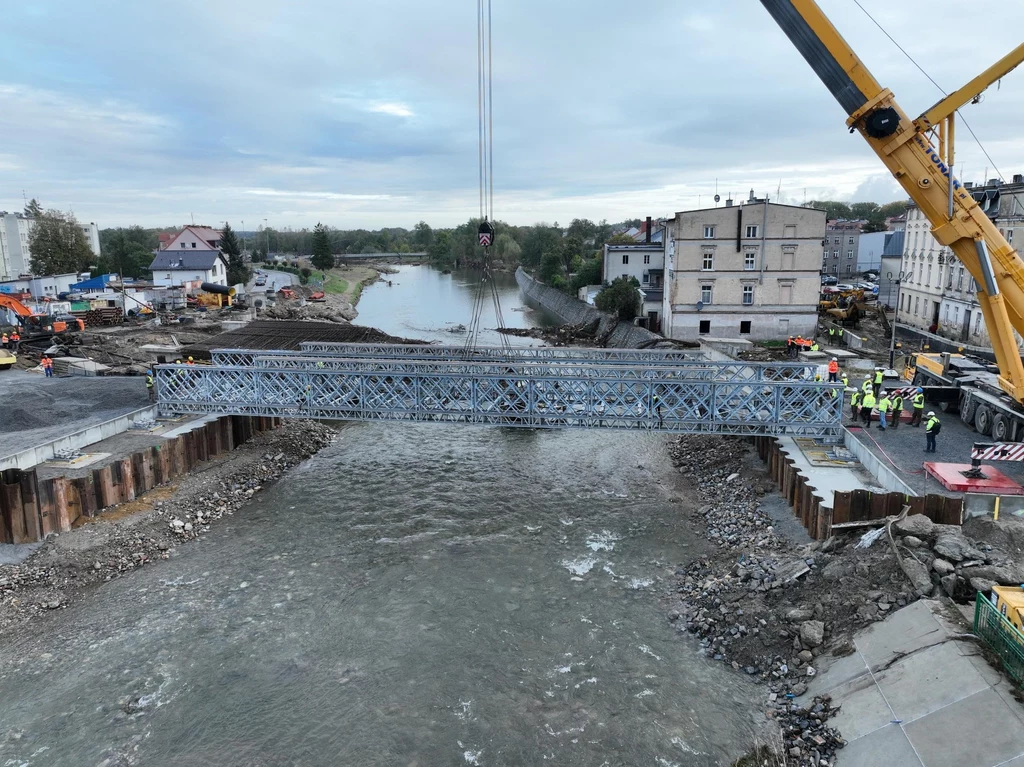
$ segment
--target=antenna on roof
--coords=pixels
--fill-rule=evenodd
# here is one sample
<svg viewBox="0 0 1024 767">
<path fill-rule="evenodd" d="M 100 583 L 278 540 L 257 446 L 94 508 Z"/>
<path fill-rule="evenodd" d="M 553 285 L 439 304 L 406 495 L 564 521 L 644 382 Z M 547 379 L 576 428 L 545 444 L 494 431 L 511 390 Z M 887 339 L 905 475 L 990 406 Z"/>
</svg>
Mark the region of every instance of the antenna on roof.
<svg viewBox="0 0 1024 767">
<path fill-rule="evenodd" d="M 194 213 L 190 213 L 192 225 L 194 226 L 195 225 L 194 218 Z"/>
</svg>

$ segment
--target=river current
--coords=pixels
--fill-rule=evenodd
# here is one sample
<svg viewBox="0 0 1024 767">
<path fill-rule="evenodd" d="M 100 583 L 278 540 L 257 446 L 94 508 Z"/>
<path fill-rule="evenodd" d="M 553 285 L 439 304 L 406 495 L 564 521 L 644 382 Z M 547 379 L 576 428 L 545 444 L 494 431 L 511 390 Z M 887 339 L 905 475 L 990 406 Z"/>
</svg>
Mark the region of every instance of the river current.
<svg viewBox="0 0 1024 767">
<path fill-rule="evenodd" d="M 250 506 L 171 559 L 100 587 L 67 610 L 47 615 L 21 637 L 0 644 L 0 767 L 151 765 L 556 765 L 680 767 L 729 764 L 753 738 L 751 686 L 727 668 L 700 656 L 696 642 L 671 628 L 659 599 L 675 568 L 701 554 L 706 544 L 689 530 L 687 482 L 669 465 L 664 436 L 624 433 L 523 431 L 497 428 L 378 422 L 342 425 L 337 442 L 291 472 Z"/>
</svg>

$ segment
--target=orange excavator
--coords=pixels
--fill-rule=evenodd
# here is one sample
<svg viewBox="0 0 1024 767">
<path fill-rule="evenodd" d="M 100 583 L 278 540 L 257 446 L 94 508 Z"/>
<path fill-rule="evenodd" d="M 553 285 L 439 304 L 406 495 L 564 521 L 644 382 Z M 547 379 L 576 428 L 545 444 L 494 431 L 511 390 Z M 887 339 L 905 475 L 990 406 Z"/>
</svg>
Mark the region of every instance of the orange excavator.
<svg viewBox="0 0 1024 767">
<path fill-rule="evenodd" d="M 21 329 L 24 340 L 32 340 L 38 338 L 45 338 L 71 331 L 84 331 L 84 323 L 81 319 L 65 320 L 59 320 L 47 315 L 35 314 L 18 299 L 6 294 L 0 294 L 0 310 L 5 309 L 14 314 Z M 8 324 L 0 320 L 0 325 Z M 0 312 L 1 319 L 4 313 Z"/>
</svg>

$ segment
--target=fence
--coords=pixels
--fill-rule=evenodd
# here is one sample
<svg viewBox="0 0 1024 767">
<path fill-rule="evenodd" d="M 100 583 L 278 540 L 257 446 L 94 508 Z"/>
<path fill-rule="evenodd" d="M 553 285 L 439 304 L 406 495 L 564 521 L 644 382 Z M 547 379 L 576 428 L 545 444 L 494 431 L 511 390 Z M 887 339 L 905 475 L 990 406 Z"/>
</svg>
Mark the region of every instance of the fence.
<svg viewBox="0 0 1024 767">
<path fill-rule="evenodd" d="M 974 634 L 982 639 L 1000 658 L 1005 671 L 1019 684 L 1024 684 L 1024 635 L 1005 617 L 1001 614 L 984 594 L 979 592 L 976 597 L 974 624 Z"/>
<path fill-rule="evenodd" d="M 834 493 L 833 517 L 832 521 L 833 525 L 871 521 L 899 514 L 904 506 L 909 506 L 908 515 L 923 514 L 936 523 L 961 526 L 963 519 L 964 499 L 931 494 L 924 496 L 910 496 L 895 492 L 883 493 L 873 493 L 867 490 L 854 490 Z"/>
<path fill-rule="evenodd" d="M 780 446 L 776 439 L 768 437 L 755 437 L 754 441 L 760 457 L 767 465 L 768 473 L 777 484 L 780 490 L 811 537 L 816 540 L 825 540 L 830 537 L 832 524 L 832 509 L 825 504 L 824 495 L 810 485 L 807 479 L 797 468 L 794 461 Z"/>
<path fill-rule="evenodd" d="M 143 450 L 77 478 L 59 477 L 40 481 L 35 470 L 8 469 L 0 472 L 0 543 L 23 544 L 41 540 L 51 533 L 68 531 L 80 517 L 94 517 L 104 508 L 131 501 L 158 486 L 187 473 L 199 463 L 234 449 L 260 432 L 275 428 L 278 419 L 240 416 L 225 416 L 167 441 L 163 445 Z"/>
</svg>

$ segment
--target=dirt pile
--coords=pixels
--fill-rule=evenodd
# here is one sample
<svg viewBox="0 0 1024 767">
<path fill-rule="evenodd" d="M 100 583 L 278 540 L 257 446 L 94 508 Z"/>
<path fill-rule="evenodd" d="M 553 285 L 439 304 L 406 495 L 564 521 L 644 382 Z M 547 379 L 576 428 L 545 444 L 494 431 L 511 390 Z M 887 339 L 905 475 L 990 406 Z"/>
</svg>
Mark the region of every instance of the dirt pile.
<svg viewBox="0 0 1024 767">
<path fill-rule="evenodd" d="M 80 528 L 51 538 L 21 565 L 0 567 L 0 633 L 4 633 L 44 612 L 65 607 L 84 590 L 175 554 L 176 547 L 209 531 L 217 521 L 236 512 L 265 487 L 277 480 L 286 470 L 317 452 L 333 440 L 334 430 L 316 422 L 292 422 L 275 431 L 262 433 L 234 452 L 206 465 L 175 485 L 161 487 L 131 503 L 114 508 Z"/>
<path fill-rule="evenodd" d="M 308 303 L 302 306 L 299 301 L 279 300 L 273 306 L 259 310 L 259 316 L 264 319 L 293 320 L 313 320 L 326 321 L 347 324 L 356 317 L 357 313 L 351 305 L 347 303 L 334 304 L 326 303 Z"/>
</svg>

